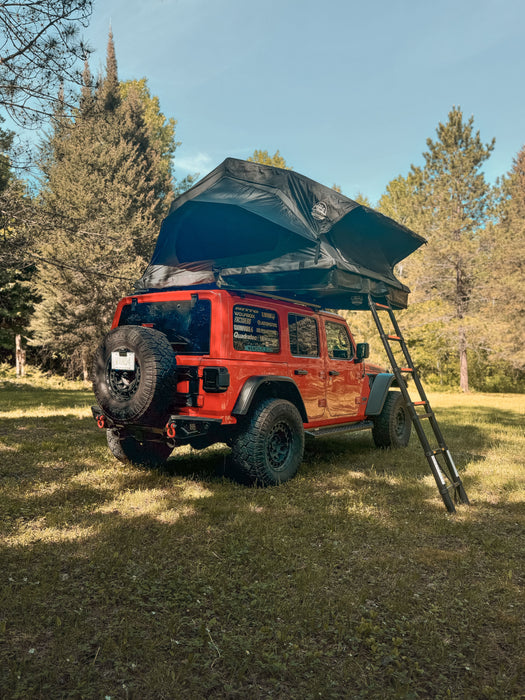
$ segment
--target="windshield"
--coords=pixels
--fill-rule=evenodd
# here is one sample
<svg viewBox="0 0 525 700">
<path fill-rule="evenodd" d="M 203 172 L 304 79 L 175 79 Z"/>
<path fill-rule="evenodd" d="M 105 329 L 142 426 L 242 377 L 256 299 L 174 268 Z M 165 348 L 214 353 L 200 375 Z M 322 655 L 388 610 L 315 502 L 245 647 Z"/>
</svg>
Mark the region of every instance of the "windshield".
<svg viewBox="0 0 525 700">
<path fill-rule="evenodd" d="M 130 325 L 138 325 L 153 328 L 165 334 L 172 345 L 177 354 L 209 354 L 210 334 L 211 304 L 209 300 L 190 299 L 158 302 L 139 302 L 135 300 L 130 304 L 123 307 L 119 321 L 119 326 Z"/>
</svg>

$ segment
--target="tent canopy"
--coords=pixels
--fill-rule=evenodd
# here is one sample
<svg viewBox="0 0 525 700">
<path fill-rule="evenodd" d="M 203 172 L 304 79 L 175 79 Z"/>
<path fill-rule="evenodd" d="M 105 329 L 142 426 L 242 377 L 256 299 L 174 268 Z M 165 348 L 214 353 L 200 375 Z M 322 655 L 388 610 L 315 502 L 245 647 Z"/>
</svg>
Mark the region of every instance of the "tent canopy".
<svg viewBox="0 0 525 700">
<path fill-rule="evenodd" d="M 247 291 L 271 293 L 330 308 L 345 309 L 367 308 L 367 296 L 369 292 L 377 299 L 389 300 L 395 308 L 406 308 L 409 290 L 393 274 L 394 265 L 417 249 L 426 240 L 404 226 L 298 173 L 251 162 L 228 158 L 208 175 L 174 201 L 169 215 L 163 222 L 151 262 L 136 287 L 142 291 L 207 285 Z"/>
</svg>

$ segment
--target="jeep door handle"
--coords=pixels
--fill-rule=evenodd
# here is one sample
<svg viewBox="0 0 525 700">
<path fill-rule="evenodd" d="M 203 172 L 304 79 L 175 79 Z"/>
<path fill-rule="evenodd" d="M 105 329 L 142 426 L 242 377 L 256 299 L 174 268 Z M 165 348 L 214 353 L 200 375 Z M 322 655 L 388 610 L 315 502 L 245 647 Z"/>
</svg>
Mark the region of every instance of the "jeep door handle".
<svg viewBox="0 0 525 700">
<path fill-rule="evenodd" d="M 294 372 L 295 375 L 307 375 L 308 373 L 308 371 L 303 369 L 296 369 Z"/>
<path fill-rule="evenodd" d="M 329 376 L 339 376 L 340 374 L 341 373 L 335 370 L 330 370 L 329 372 Z"/>
</svg>

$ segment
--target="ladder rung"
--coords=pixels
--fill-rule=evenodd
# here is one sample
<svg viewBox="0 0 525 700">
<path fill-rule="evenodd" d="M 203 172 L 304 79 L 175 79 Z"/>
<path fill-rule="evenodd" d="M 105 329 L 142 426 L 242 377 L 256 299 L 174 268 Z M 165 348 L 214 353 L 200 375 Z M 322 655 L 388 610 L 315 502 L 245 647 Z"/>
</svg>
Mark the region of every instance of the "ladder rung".
<svg viewBox="0 0 525 700">
<path fill-rule="evenodd" d="M 433 416 L 434 414 L 431 412 L 427 412 L 425 413 L 416 413 L 417 417 L 420 419 L 425 418 L 429 418 Z"/>
<path fill-rule="evenodd" d="M 412 373 L 414 372 L 414 369 L 410 368 L 399 368 L 399 371 L 403 372 Z"/>
<path fill-rule="evenodd" d="M 439 448 L 437 449 L 433 450 L 431 449 L 428 453 L 424 453 L 427 458 L 432 456 L 436 456 L 442 454 L 446 451 L 446 448 Z"/>
<path fill-rule="evenodd" d="M 376 309 L 377 308 L 383 309 L 390 310 L 390 307 L 386 305 L 381 304 L 376 302 L 375 305 Z"/>
<path fill-rule="evenodd" d="M 413 406 L 427 405 L 427 401 L 416 401 L 418 402 L 413 402 Z"/>
<path fill-rule="evenodd" d="M 387 335 L 388 340 L 397 341 L 401 342 L 402 338 L 398 336 L 393 335 L 389 335 L 388 337 Z"/>
</svg>

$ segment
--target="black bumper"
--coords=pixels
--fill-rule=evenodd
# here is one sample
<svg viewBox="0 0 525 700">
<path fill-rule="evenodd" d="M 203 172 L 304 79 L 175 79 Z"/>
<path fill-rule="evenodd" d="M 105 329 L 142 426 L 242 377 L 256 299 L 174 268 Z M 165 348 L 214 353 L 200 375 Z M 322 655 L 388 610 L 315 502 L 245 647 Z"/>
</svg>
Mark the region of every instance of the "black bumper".
<svg viewBox="0 0 525 700">
<path fill-rule="evenodd" d="M 222 423 L 221 419 L 175 415 L 171 415 L 163 428 L 157 428 L 150 426 L 143 426 L 139 424 L 126 424 L 121 422 L 117 422 L 107 416 L 99 406 L 91 406 L 92 415 L 100 429 L 125 429 L 131 432 L 145 430 L 164 434 L 170 439 L 174 439 L 181 442 L 188 441 L 197 437 L 203 437 L 216 430 Z"/>
</svg>

